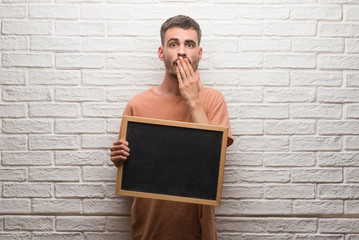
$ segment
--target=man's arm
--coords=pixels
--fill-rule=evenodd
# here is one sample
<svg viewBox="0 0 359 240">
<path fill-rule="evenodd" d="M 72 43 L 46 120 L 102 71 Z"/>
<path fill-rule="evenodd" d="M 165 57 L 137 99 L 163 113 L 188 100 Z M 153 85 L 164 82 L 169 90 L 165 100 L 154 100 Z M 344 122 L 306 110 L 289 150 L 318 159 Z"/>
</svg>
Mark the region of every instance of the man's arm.
<svg viewBox="0 0 359 240">
<path fill-rule="evenodd" d="M 187 58 L 179 57 L 176 70 L 177 72 L 177 77 L 179 84 L 179 88 L 182 96 L 189 107 L 191 112 L 192 118 L 195 123 L 209 124 L 208 118 L 204 110 L 200 97 L 201 86 L 200 79 L 198 70 L 195 73 Z"/>
</svg>

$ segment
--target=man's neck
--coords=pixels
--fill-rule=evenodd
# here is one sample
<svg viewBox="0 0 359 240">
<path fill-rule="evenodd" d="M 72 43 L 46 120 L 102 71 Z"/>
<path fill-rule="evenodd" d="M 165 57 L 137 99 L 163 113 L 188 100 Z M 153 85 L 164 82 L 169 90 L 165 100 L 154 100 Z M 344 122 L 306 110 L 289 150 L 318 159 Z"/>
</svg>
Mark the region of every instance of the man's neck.
<svg viewBox="0 0 359 240">
<path fill-rule="evenodd" d="M 154 88 L 154 90 L 157 94 L 165 96 L 179 96 L 180 94 L 179 85 L 178 87 L 178 82 L 177 78 L 170 75 L 166 72 L 165 75 L 164 79 L 161 84 L 160 84 Z"/>
</svg>

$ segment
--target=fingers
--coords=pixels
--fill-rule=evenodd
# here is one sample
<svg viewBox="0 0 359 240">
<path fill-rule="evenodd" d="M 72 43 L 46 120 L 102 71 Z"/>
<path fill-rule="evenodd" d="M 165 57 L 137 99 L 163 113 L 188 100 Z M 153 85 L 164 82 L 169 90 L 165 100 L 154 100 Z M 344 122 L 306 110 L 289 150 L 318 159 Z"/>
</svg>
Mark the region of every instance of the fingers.
<svg viewBox="0 0 359 240">
<path fill-rule="evenodd" d="M 118 168 L 119 163 L 123 161 L 127 160 L 130 154 L 129 153 L 130 151 L 129 144 L 126 140 L 122 139 L 120 139 L 113 143 L 113 145 L 114 146 L 110 147 L 111 154 L 110 152 L 111 160 Z"/>
<path fill-rule="evenodd" d="M 195 74 L 191 65 L 188 59 L 187 58 L 179 57 L 179 60 L 177 60 L 177 66 L 181 75 L 182 79 L 182 81 L 188 81 L 190 82 L 194 80 Z"/>
</svg>

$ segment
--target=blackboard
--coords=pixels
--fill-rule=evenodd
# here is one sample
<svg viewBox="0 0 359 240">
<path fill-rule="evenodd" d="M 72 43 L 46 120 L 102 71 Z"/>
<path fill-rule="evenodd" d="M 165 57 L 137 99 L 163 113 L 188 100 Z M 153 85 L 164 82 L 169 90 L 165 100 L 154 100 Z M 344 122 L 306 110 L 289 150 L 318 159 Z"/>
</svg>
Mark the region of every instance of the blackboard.
<svg viewBox="0 0 359 240">
<path fill-rule="evenodd" d="M 138 197 L 150 198 L 220 206 L 223 178 L 224 166 L 228 133 L 228 127 L 172 121 L 127 116 L 123 116 L 121 126 L 121 133 L 120 138 L 125 139 L 130 143 L 130 155 L 127 160 L 119 166 L 117 179 L 116 194 Z"/>
</svg>

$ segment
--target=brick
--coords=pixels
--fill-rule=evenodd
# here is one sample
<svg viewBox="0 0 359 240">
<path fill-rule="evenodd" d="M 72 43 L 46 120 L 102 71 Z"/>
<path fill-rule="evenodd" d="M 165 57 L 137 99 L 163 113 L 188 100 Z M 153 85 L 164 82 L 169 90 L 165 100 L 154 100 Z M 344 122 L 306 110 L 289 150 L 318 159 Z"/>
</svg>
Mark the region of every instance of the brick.
<svg viewBox="0 0 359 240">
<path fill-rule="evenodd" d="M 26 7 L 24 6 L 6 6 L 2 5 L 0 11 L 0 18 L 25 18 L 26 16 Z"/>
<path fill-rule="evenodd" d="M 289 39 L 275 38 L 241 38 L 239 45 L 241 50 L 246 51 L 290 51 L 291 46 L 290 41 Z"/>
<path fill-rule="evenodd" d="M 258 135 L 263 133 L 263 122 L 261 121 L 240 121 L 236 120 L 238 121 L 231 121 L 231 130 L 232 134 L 237 135 Z"/>
<path fill-rule="evenodd" d="M 5 87 L 3 90 L 3 99 L 7 101 L 50 101 L 51 99 L 51 93 L 50 89 L 38 87 Z"/>
<path fill-rule="evenodd" d="M 70 5 L 65 5 L 57 4 L 55 5 L 37 5 L 31 6 L 30 4 L 29 10 L 29 14 L 30 18 L 37 19 L 48 19 L 46 18 L 55 19 L 78 19 L 80 16 L 80 11 L 79 6 L 78 6 L 74 4 Z"/>
<path fill-rule="evenodd" d="M 294 135 L 292 134 L 299 135 L 311 135 L 315 133 L 315 122 L 311 121 L 266 121 L 264 127 L 264 131 L 266 134 L 273 135 Z"/>
<path fill-rule="evenodd" d="M 25 72 L 20 70 L 9 70 L 1 69 L 0 72 L 0 84 L 5 85 L 23 85 L 26 83 L 25 80 Z M 1 48 L 1 43 L 0 44 L 0 50 Z M 1 41 L 1 37 L 0 40 Z"/>
<path fill-rule="evenodd" d="M 334 86 L 338 87 L 342 85 L 343 79 L 343 74 L 340 72 L 310 71 L 294 71 L 292 72 L 291 73 L 291 85 L 296 86 Z"/>
<path fill-rule="evenodd" d="M 307 118 L 311 119 L 315 118 L 332 119 L 336 119 L 341 118 L 342 114 L 342 110 L 341 105 L 337 104 L 292 104 L 290 107 L 290 114 L 292 118 Z"/>
<path fill-rule="evenodd" d="M 289 148 L 289 139 L 286 137 L 240 137 L 238 140 L 238 149 L 244 151 L 287 151 Z"/>
<path fill-rule="evenodd" d="M 26 109 L 25 104 L 0 104 L 0 117 L 5 118 L 10 117 L 14 118 L 25 117 L 26 111 Z"/>
<path fill-rule="evenodd" d="M 0 240 L 9 240 L 7 239 L 16 240 L 30 240 L 31 237 L 31 233 L 26 233 L 10 232 L 0 232 Z M 2 220 L 0 217 L 0 224 L 2 224 Z M 0 228 L 1 230 L 1 226 Z"/>
<path fill-rule="evenodd" d="M 89 240 L 97 240 L 101 239 L 108 240 L 116 240 L 118 239 L 123 240 L 130 239 L 131 237 L 131 233 L 127 232 L 109 233 L 105 232 L 103 233 L 85 233 L 86 239 Z"/>
<path fill-rule="evenodd" d="M 322 233 L 347 233 L 345 234 L 352 233 L 357 233 L 359 228 L 359 220 L 357 219 L 319 219 L 319 232 Z"/>
<path fill-rule="evenodd" d="M 252 68 L 261 68 L 262 66 L 262 56 L 255 54 L 233 53 L 218 53 L 213 57 L 212 64 L 216 69 L 221 69 Z"/>
<path fill-rule="evenodd" d="M 225 52 L 237 52 L 238 50 L 238 40 L 237 38 L 225 37 L 212 37 L 206 36 L 206 38 L 205 39 L 201 39 L 201 43 L 200 43 L 203 49 L 206 49 L 206 53 L 217 53 L 219 44 L 220 45 L 222 45 L 221 49 Z M 158 39 L 153 39 L 153 43 L 149 46 L 146 47 L 149 43 L 145 44 L 150 40 L 146 39 L 142 40 L 140 39 L 135 42 L 135 49 L 137 49 L 141 50 L 141 45 L 143 49 L 145 46 L 147 51 L 152 51 L 158 48 L 158 43 L 159 45 Z"/>
<path fill-rule="evenodd" d="M 107 182 L 109 181 L 113 181 L 117 179 L 117 168 L 113 167 L 83 167 L 83 177 L 84 181 L 103 181 Z"/>
<path fill-rule="evenodd" d="M 6 197 L 27 198 L 35 197 L 40 198 L 48 198 L 52 196 L 52 184 L 46 183 L 20 183 L 12 184 L 8 183 L 10 184 L 3 184 L 3 196 Z"/>
<path fill-rule="evenodd" d="M 267 232 L 275 232 L 280 233 L 278 232 L 289 233 L 315 233 L 317 230 L 317 219 L 307 218 L 281 218 L 277 219 L 277 218 L 268 221 L 266 227 Z"/>
<path fill-rule="evenodd" d="M 9 166 L 42 166 L 51 165 L 53 161 L 53 154 L 50 152 L 40 151 L 42 152 L 31 151 L 28 152 L 2 152 L 2 165 Z"/>
<path fill-rule="evenodd" d="M 298 200 L 299 201 L 294 201 L 293 208 L 293 213 L 295 214 L 322 215 L 339 214 L 343 214 L 344 212 L 343 201 L 322 201 L 324 200 L 318 201 Z"/>
<path fill-rule="evenodd" d="M 300 153 L 264 153 L 263 158 L 263 164 L 264 166 L 273 167 L 279 167 L 283 166 L 290 167 L 299 167 L 314 166 L 315 162 L 315 158 L 314 153 L 308 153 L 302 152 L 304 153 L 298 152 Z"/>
<path fill-rule="evenodd" d="M 23 50 L 27 49 L 27 40 L 25 37 L 9 36 L 0 36 L 0 50 Z M 0 73 L 1 75 L 1 70 Z"/>
<path fill-rule="evenodd" d="M 342 53 L 344 48 L 344 44 L 343 40 L 339 39 L 331 38 L 319 38 L 315 39 L 311 38 L 294 38 L 292 41 L 292 48 L 294 51 L 301 52 L 335 52 Z"/>
<path fill-rule="evenodd" d="M 158 69 L 163 64 L 157 59 L 159 58 L 152 55 L 150 56 L 146 56 L 140 55 L 142 56 L 128 55 L 108 55 L 106 60 L 106 64 L 107 68 L 112 69 L 134 69 L 149 70 Z"/>
<path fill-rule="evenodd" d="M 318 235 L 296 235 L 294 238 L 294 240 L 344 240 L 343 236 L 341 235 L 335 235 L 322 234 Z"/>
<path fill-rule="evenodd" d="M 263 26 L 262 24 L 254 23 L 214 23 L 212 26 L 212 30 L 214 35 L 223 36 L 261 36 L 263 31 Z"/>
<path fill-rule="evenodd" d="M 275 105 L 241 105 L 239 108 L 239 118 L 250 119 L 257 118 L 262 119 L 266 119 L 270 118 L 275 119 L 281 119 L 288 118 L 289 114 L 288 110 L 288 106 L 284 105 L 277 104 Z"/>
<path fill-rule="evenodd" d="M 55 91 L 55 99 L 58 101 L 76 101 L 74 102 L 83 101 L 104 101 L 105 97 L 105 92 L 103 88 L 79 88 L 67 87 L 64 87 L 60 88 L 56 88 Z"/>
<path fill-rule="evenodd" d="M 132 97 L 141 92 L 145 90 L 139 87 L 135 88 L 120 88 L 122 89 L 115 88 L 107 89 L 106 91 L 106 95 L 107 101 L 114 102 L 128 102 Z"/>
<path fill-rule="evenodd" d="M 267 68 L 290 68 L 301 69 L 312 69 L 316 67 L 316 56 L 312 55 L 286 55 L 270 54 L 265 56 L 264 57 L 264 67 Z"/>
<path fill-rule="evenodd" d="M 81 39 L 77 38 L 61 37 L 55 37 L 51 36 L 53 37 L 32 37 L 30 46 L 31 50 L 35 50 L 54 51 L 80 51 L 82 50 L 82 46 Z"/>
<path fill-rule="evenodd" d="M 65 183 L 57 183 L 59 184 L 55 184 L 55 196 L 58 198 L 101 198 L 105 197 L 105 190 L 104 185 L 100 184 L 91 184 L 79 183 L 75 184 Z"/>
<path fill-rule="evenodd" d="M 229 217 L 225 217 L 221 216 L 216 219 L 217 231 L 220 232 L 238 232 L 259 233 L 264 233 L 266 228 L 267 221 L 265 219 L 261 218 L 251 218 Z"/>
<path fill-rule="evenodd" d="M 356 3 L 357 0 L 319 0 L 319 3 L 324 4 L 345 4 Z"/>
<path fill-rule="evenodd" d="M 359 105 L 348 105 L 346 106 L 347 118 L 359 118 Z"/>
<path fill-rule="evenodd" d="M 346 86 L 349 87 L 359 87 L 359 74 L 358 74 L 354 72 L 347 72 L 346 75 Z"/>
<path fill-rule="evenodd" d="M 109 4 L 86 4 L 82 5 L 82 18 L 85 19 L 107 19 L 122 20 L 126 20 L 131 18 L 131 12 L 128 8 L 121 5 Z"/>
<path fill-rule="evenodd" d="M 345 149 L 348 150 L 359 150 L 359 146 L 358 141 L 359 143 L 359 137 L 355 136 L 351 137 L 345 137 L 344 139 Z"/>
<path fill-rule="evenodd" d="M 106 131 L 109 133 L 117 133 L 115 134 L 119 133 L 120 128 L 121 124 L 121 120 L 113 119 L 109 119 L 111 120 L 107 120 L 107 127 Z"/>
<path fill-rule="evenodd" d="M 344 103 L 359 102 L 359 89 L 350 88 L 344 89 L 339 89 L 323 88 L 319 88 L 318 99 L 320 102 L 329 103 Z"/>
<path fill-rule="evenodd" d="M 331 167 L 335 166 L 342 167 L 359 167 L 359 153 L 355 152 L 342 152 L 338 153 L 334 152 L 329 152 L 327 153 L 318 153 L 317 160 L 318 158 L 318 165 L 322 167 Z"/>
<path fill-rule="evenodd" d="M 25 231 L 23 230 L 34 231 L 52 231 L 53 229 L 54 221 L 54 217 L 31 216 L 30 216 L 6 216 L 4 220 L 4 226 L 5 230 L 18 230 Z"/>
<path fill-rule="evenodd" d="M 348 214 L 358 214 L 359 212 L 359 201 L 355 200 L 348 200 L 350 201 L 345 201 L 345 213 Z"/>
<path fill-rule="evenodd" d="M 260 71 L 241 71 L 239 72 L 238 83 L 242 86 L 263 86 L 261 85 L 268 86 L 288 86 L 289 84 L 289 74 L 286 72 L 268 71 L 262 70 Z"/>
<path fill-rule="evenodd" d="M 346 52 L 351 53 L 359 53 L 359 40 L 357 39 L 346 39 L 345 46 L 346 44 Z"/>
<path fill-rule="evenodd" d="M 83 85 L 105 86 L 121 86 L 132 85 L 134 81 L 133 77 L 130 73 L 116 72 L 111 72 L 107 71 L 103 72 L 85 72 L 85 70 L 82 74 L 83 81 Z"/>
<path fill-rule="evenodd" d="M 104 67 L 105 60 L 105 56 L 98 54 L 57 54 L 56 57 L 56 68 L 59 69 L 100 69 Z"/>
<path fill-rule="evenodd" d="M 334 23 L 319 23 L 319 36 L 324 37 L 354 37 L 354 38 L 359 36 L 359 24 L 351 23 L 338 23 L 332 22 Z"/>
<path fill-rule="evenodd" d="M 238 16 L 238 9 L 233 7 L 224 5 L 225 6 L 220 6 L 216 5 L 218 6 L 209 6 L 203 9 L 194 7 L 195 8 L 190 8 L 188 12 L 189 16 L 196 16 L 196 19 L 200 20 L 201 19 L 211 19 L 220 20 L 225 19 L 223 20 L 236 19 Z M 218 17 L 217 17 L 213 14 L 215 11 L 218 15 Z"/>
<path fill-rule="evenodd" d="M 33 199 L 32 202 L 31 208 L 33 213 L 50 214 L 77 214 L 81 213 L 82 206 L 81 205 L 81 200 L 79 199 L 72 199 L 68 200 L 60 199 L 53 200 L 43 199 Z"/>
<path fill-rule="evenodd" d="M 81 116 L 80 115 L 80 104 L 78 103 L 31 103 L 33 104 L 29 104 L 30 116 L 33 117 L 68 117 L 72 118 Z"/>
<path fill-rule="evenodd" d="M 34 150 L 40 150 L 59 149 L 57 150 L 64 149 L 78 149 L 79 145 L 79 138 L 78 136 L 54 135 L 34 135 L 29 137 L 29 149 Z"/>
<path fill-rule="evenodd" d="M 90 199 L 92 200 L 84 200 L 83 203 L 83 212 L 86 214 L 99 214 L 108 215 L 106 214 L 126 215 L 130 214 L 131 210 L 131 201 L 123 200 L 125 199 L 113 200 L 115 199 L 107 200 L 96 200 Z"/>
<path fill-rule="evenodd" d="M 253 20 L 262 19 L 288 19 L 290 14 L 289 15 L 289 10 L 288 8 L 276 7 L 240 7 L 239 10 L 239 16 L 240 18 L 249 19 L 255 19 Z"/>
<path fill-rule="evenodd" d="M 359 235 L 348 235 L 348 240 L 358 240 L 359 239 Z"/>
<path fill-rule="evenodd" d="M 26 148 L 26 143 L 27 141 L 25 136 L 14 136 L 9 135 L 5 136 L 0 136 L 0 150 L 7 150 L 5 151 L 14 150 L 25 150 Z"/>
<path fill-rule="evenodd" d="M 358 21 L 359 19 L 358 13 L 359 11 L 359 6 L 353 5 L 344 5 L 343 8 L 343 12 L 344 20 L 351 21 L 351 20 L 356 21 Z"/>
<path fill-rule="evenodd" d="M 357 183 L 359 183 L 359 177 L 358 179 L 359 173 L 359 168 L 348 168 L 346 169 L 345 170 L 346 182 Z"/>
<path fill-rule="evenodd" d="M 186 11 L 189 16 L 197 16 L 196 17 L 196 19 L 201 19 L 199 18 L 203 17 L 198 15 L 199 13 L 195 11 L 190 11 L 193 9 L 188 9 L 188 11 L 185 10 L 187 10 L 185 6 L 178 5 L 174 6 L 168 5 L 163 4 L 163 5 L 159 4 L 161 5 L 148 5 L 145 7 L 141 6 L 136 8 L 136 4 L 132 9 L 133 9 L 132 18 L 135 20 L 161 20 L 169 18 L 178 14 L 178 12 L 182 12 Z M 207 8 L 211 9 L 209 5 L 207 7 L 202 10 L 206 10 Z M 141 1 L 139 2 L 145 3 L 145 1 Z M 197 15 L 194 15 L 194 13 L 197 13 Z M 224 18 L 226 17 L 222 17 L 220 18 Z"/>
<path fill-rule="evenodd" d="M 108 35 L 111 36 L 145 36 L 147 37 L 158 36 L 158 31 L 159 27 L 155 24 L 151 23 L 133 23 L 129 22 L 119 23 L 110 22 L 108 25 Z"/>
<path fill-rule="evenodd" d="M 222 197 L 226 199 L 246 199 L 251 198 L 249 199 L 258 198 L 263 198 L 264 194 L 264 190 L 263 186 L 251 185 L 250 186 L 246 185 L 224 185 L 223 188 Z M 221 210 L 225 211 L 227 210 L 223 209 Z"/>
<path fill-rule="evenodd" d="M 262 165 L 263 159 L 263 157 L 261 153 L 243 153 L 245 152 L 237 153 L 238 152 L 234 153 L 230 152 L 226 155 L 226 163 L 230 165 L 247 166 L 258 166 Z"/>
<path fill-rule="evenodd" d="M 16 214 L 14 213 L 21 214 L 26 214 L 30 213 L 30 200 L 24 199 L 1 199 L 0 202 L 0 214 Z M 0 238 L 1 240 L 1 236 L 0 234 Z"/>
<path fill-rule="evenodd" d="M 14 120 L 3 120 L 3 132 L 6 133 L 51 133 L 51 124 L 52 126 L 51 121 L 47 120 L 27 120 L 18 119 Z"/>
<path fill-rule="evenodd" d="M 270 88 L 266 88 L 264 92 L 264 100 L 267 102 L 280 102 L 278 103 L 285 102 L 314 102 L 316 93 L 316 89 L 312 88 L 274 88 L 276 89 Z"/>
<path fill-rule="evenodd" d="M 291 201 L 287 201 L 283 200 L 279 201 L 277 200 L 273 201 L 269 200 L 243 200 L 239 201 L 222 201 L 223 206 L 223 210 L 218 213 L 221 215 L 236 215 L 241 214 L 254 215 L 284 215 L 292 213 L 292 205 Z"/>
<path fill-rule="evenodd" d="M 110 103 L 112 104 L 106 103 L 108 104 L 84 104 L 83 107 L 83 116 L 86 117 L 108 117 L 117 118 L 122 117 L 123 111 L 125 107 L 125 104 L 116 104 Z"/>
<path fill-rule="evenodd" d="M 311 3 L 312 4 L 316 3 L 316 1 L 312 0 L 264 0 L 264 3 L 269 4 L 307 4 Z"/>
<path fill-rule="evenodd" d="M 248 169 L 243 169 L 242 167 L 242 169 L 238 171 L 239 175 L 239 180 L 242 182 L 250 182 L 254 183 L 267 182 L 275 182 L 282 183 L 289 182 L 290 178 L 290 171 L 280 170 L 268 170 Z"/>
<path fill-rule="evenodd" d="M 291 9 L 291 18 L 295 20 L 313 20 L 311 19 L 318 20 L 341 20 L 342 15 L 340 6 L 311 6 L 301 7 L 296 6 Z"/>
<path fill-rule="evenodd" d="M 315 197 L 315 186 L 313 185 L 304 185 L 294 184 L 292 185 L 269 185 L 265 186 L 264 198 L 268 199 L 314 199 Z"/>
<path fill-rule="evenodd" d="M 321 182 L 319 183 L 330 182 L 342 182 L 343 178 L 342 169 L 340 168 L 332 168 L 328 169 L 324 168 L 319 168 L 307 169 L 301 168 L 303 169 L 294 169 L 293 168 L 291 178 L 292 176 L 292 182 L 295 183 L 316 183 Z"/>
<path fill-rule="evenodd" d="M 90 166 L 103 165 L 109 157 L 104 151 L 57 151 L 55 154 L 55 164 L 57 165 L 68 166 L 68 165 L 75 166 Z"/>
<path fill-rule="evenodd" d="M 119 217 L 108 217 L 106 225 L 106 231 L 111 231 L 109 232 L 117 231 L 126 232 L 130 232 L 131 230 L 131 220 L 129 216 L 123 216 Z"/>
<path fill-rule="evenodd" d="M 320 199 L 346 199 L 344 200 L 351 199 L 359 199 L 359 186 L 355 185 L 337 185 L 328 184 L 324 185 L 319 185 L 318 190 L 318 195 Z"/>
<path fill-rule="evenodd" d="M 11 181 L 15 182 L 25 181 L 27 178 L 27 173 L 26 169 L 16 169 L 4 168 L 0 168 L 0 181 Z"/>
<path fill-rule="evenodd" d="M 346 135 L 359 134 L 359 122 L 357 121 L 319 121 L 318 128 L 319 126 L 319 134 L 324 135 Z"/>
<path fill-rule="evenodd" d="M 118 137 L 118 135 L 98 135 L 92 134 L 94 135 L 83 135 L 82 138 L 82 147 L 85 148 L 103 148 L 107 150 L 117 139 Z"/>
<path fill-rule="evenodd" d="M 4 54 L 3 55 L 3 66 L 8 67 L 33 67 L 44 68 L 53 67 L 54 64 L 52 54 L 48 54 L 34 53 L 30 54 L 26 53 L 25 54 L 17 53 L 6 53 Z"/>
<path fill-rule="evenodd" d="M 133 51 L 134 47 L 133 39 L 129 38 L 85 38 L 84 41 L 84 51 L 87 52 L 128 52 Z"/>
<path fill-rule="evenodd" d="M 2 33 L 6 35 L 8 34 L 15 35 L 51 35 L 53 30 L 53 24 L 51 21 L 45 20 L 4 20 L 3 22 L 2 29 Z"/>
<path fill-rule="evenodd" d="M 86 216 L 64 216 L 62 217 L 57 217 L 56 226 L 56 230 L 59 231 L 89 231 L 93 232 L 104 231 L 106 221 L 106 217 Z"/>
<path fill-rule="evenodd" d="M 103 23 L 93 22 L 57 22 L 55 26 L 57 36 L 104 36 L 105 34 L 105 26 Z"/>
<path fill-rule="evenodd" d="M 105 133 L 106 128 L 106 124 L 105 120 L 92 120 L 82 119 L 80 120 L 56 120 L 55 125 L 55 133 Z"/>
<path fill-rule="evenodd" d="M 292 151 L 336 151 L 341 150 L 342 146 L 341 141 L 342 141 L 341 137 L 308 137 L 304 136 L 300 137 L 294 136 L 291 140 L 291 147 Z"/>
<path fill-rule="evenodd" d="M 51 233 L 33 233 L 32 236 L 32 240 L 61 240 L 66 239 L 77 240 L 81 240 L 83 239 L 81 233 L 57 233 L 53 232 Z"/>
<path fill-rule="evenodd" d="M 310 22 L 306 21 L 304 22 L 296 21 L 294 22 L 272 22 L 264 23 L 264 35 L 267 36 L 302 36 L 300 37 L 307 36 L 314 36 L 316 32 L 316 23 L 314 22 Z"/>
<path fill-rule="evenodd" d="M 71 167 L 60 167 L 62 168 L 56 167 L 57 168 L 51 167 L 42 168 L 36 167 L 32 167 L 30 168 L 29 169 L 29 181 L 44 182 L 53 182 L 57 181 L 64 182 L 69 182 L 69 181 L 73 182 L 80 181 L 80 170 L 79 168 Z"/>
<path fill-rule="evenodd" d="M 81 76 L 79 71 L 66 70 L 68 71 L 60 71 L 44 70 L 40 71 L 32 70 L 34 71 L 29 71 L 29 78 L 30 84 L 35 85 L 76 85 L 80 84 Z"/>
</svg>

